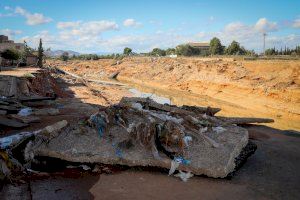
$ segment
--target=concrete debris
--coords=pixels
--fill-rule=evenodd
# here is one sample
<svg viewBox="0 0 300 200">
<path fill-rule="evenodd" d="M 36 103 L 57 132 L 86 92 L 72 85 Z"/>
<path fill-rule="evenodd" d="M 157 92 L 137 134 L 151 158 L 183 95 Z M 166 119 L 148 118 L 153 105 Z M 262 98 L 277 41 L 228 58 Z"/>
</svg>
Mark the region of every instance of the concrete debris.
<svg viewBox="0 0 300 200">
<path fill-rule="evenodd" d="M 229 124 L 213 116 L 197 111 L 195 112 L 178 107 L 158 104 L 148 99 L 134 98 L 125 98 L 118 104 L 104 108 L 97 113 L 91 116 L 87 123 L 75 124 L 67 125 L 67 122 L 60 122 L 54 126 L 60 128 L 44 128 L 49 131 L 55 134 L 39 134 L 33 142 L 32 151 L 35 156 L 51 157 L 73 162 L 88 163 L 114 164 L 132 166 L 152 166 L 169 169 L 169 175 L 173 174 L 177 169 L 183 171 L 188 171 L 189 173 L 179 173 L 179 177 L 186 181 L 192 174 L 201 175 L 206 175 L 210 177 L 221 178 L 225 177 L 235 170 L 236 165 L 235 160 L 240 154 L 243 149 L 248 143 L 248 132 L 244 128 Z M 44 140 L 39 139 L 40 135 Z"/>
</svg>

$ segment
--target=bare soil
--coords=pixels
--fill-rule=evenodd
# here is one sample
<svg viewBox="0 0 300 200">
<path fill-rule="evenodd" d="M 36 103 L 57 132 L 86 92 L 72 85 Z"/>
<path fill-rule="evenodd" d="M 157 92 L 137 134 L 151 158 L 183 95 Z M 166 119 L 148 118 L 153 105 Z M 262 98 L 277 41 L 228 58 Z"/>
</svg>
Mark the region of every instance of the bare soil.
<svg viewBox="0 0 300 200">
<path fill-rule="evenodd" d="M 237 61 L 227 58 L 218 59 L 214 58 L 210 59 L 192 58 L 126 58 L 121 61 L 119 65 L 115 65 L 116 61 L 108 59 L 93 61 L 70 61 L 66 62 L 58 61 L 47 61 L 51 66 L 58 66 L 63 69 L 91 80 L 105 80 L 113 73 L 119 71 L 118 80 L 143 91 L 152 92 L 171 98 L 173 104 L 180 105 L 186 104 L 188 105 L 211 106 L 223 108 L 219 115 L 230 116 L 253 117 L 266 117 L 275 119 L 275 123 L 268 125 L 269 126 L 283 130 L 300 130 L 300 60 L 293 60 L 285 61 L 283 60 Z"/>
</svg>

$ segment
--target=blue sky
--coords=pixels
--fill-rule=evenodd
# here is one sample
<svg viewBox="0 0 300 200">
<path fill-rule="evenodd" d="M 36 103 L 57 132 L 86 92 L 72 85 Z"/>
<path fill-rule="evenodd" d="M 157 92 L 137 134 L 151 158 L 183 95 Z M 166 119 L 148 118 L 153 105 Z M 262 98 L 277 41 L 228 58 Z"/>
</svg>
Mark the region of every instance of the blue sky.
<svg viewBox="0 0 300 200">
<path fill-rule="evenodd" d="M 36 47 L 39 37 L 43 39 L 45 47 L 49 47 L 53 50 L 58 49 L 73 50 L 84 53 L 105 52 L 121 52 L 127 46 L 138 52 L 145 52 L 157 47 L 161 48 L 174 47 L 179 44 L 198 41 L 203 42 L 208 41 L 215 36 L 221 39 L 223 45 L 228 45 L 232 40 L 236 40 L 249 49 L 253 49 L 260 53 L 262 49 L 262 33 L 267 32 L 267 47 L 282 47 L 287 46 L 292 48 L 300 44 L 300 1 L 293 0 L 287 1 L 252 0 L 202 1 L 198 0 L 172 1 L 133 1 L 103 1 L 87 0 L 83 1 L 75 0 L 0 0 L 0 34 L 5 34 L 17 41 L 26 40 L 32 47 Z"/>
</svg>

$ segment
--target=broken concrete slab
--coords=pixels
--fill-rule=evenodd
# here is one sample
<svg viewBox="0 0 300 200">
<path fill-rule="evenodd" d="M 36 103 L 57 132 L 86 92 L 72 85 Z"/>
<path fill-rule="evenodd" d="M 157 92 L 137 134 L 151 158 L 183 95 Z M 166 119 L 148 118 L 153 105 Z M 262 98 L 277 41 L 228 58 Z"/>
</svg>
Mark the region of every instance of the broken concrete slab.
<svg viewBox="0 0 300 200">
<path fill-rule="evenodd" d="M 216 118 L 205 115 L 193 114 L 191 116 L 184 113 L 170 113 L 163 110 L 154 110 L 143 108 L 142 104 L 119 104 L 107 108 L 95 115 L 92 115 L 89 121 L 92 127 L 85 125 L 72 124 L 64 128 L 60 131 L 55 131 L 55 137 L 51 137 L 46 143 L 40 143 L 39 137 L 33 142 L 38 142 L 38 145 L 33 145 L 32 150 L 35 156 L 44 156 L 57 158 L 73 162 L 113 164 L 132 166 L 149 166 L 165 168 L 169 169 L 173 160 L 180 160 L 179 170 L 189 171 L 197 175 L 205 175 L 216 178 L 223 178 L 235 170 L 236 165 L 235 160 L 248 143 L 248 133 L 246 129 L 233 125 L 224 123 Z"/>
</svg>

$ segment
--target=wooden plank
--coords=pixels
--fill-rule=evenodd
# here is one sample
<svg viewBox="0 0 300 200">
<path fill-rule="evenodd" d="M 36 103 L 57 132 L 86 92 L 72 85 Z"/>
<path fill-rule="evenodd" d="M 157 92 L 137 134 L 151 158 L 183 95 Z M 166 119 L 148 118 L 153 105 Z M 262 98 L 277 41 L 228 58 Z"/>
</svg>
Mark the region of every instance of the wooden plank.
<svg viewBox="0 0 300 200">
<path fill-rule="evenodd" d="M 11 119 L 5 118 L 7 117 L 0 116 L 0 126 L 3 126 L 16 128 L 20 128 L 28 126 L 28 124 L 17 121 L 18 120 Z"/>
<path fill-rule="evenodd" d="M 22 102 L 34 102 L 38 101 L 51 100 L 55 100 L 56 98 L 56 96 L 52 97 L 44 97 L 39 96 L 35 97 L 23 97 L 18 99 Z"/>
<path fill-rule="evenodd" d="M 274 121 L 273 119 L 265 118 L 250 118 L 234 117 L 218 117 L 218 119 L 220 119 L 227 123 L 241 125 L 245 124 L 258 123 L 273 123 Z"/>
</svg>

